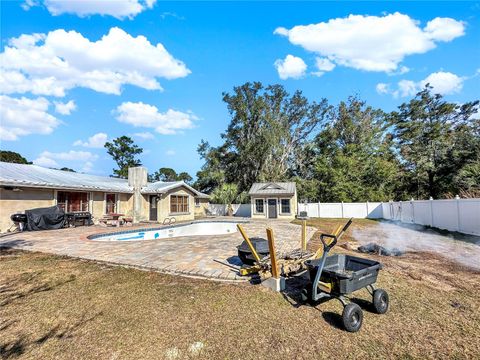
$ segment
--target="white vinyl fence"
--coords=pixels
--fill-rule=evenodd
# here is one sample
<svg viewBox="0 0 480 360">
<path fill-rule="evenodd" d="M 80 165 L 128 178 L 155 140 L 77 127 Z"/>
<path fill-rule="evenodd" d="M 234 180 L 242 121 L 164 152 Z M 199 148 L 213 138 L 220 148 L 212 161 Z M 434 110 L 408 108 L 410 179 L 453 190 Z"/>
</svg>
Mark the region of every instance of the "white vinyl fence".
<svg viewBox="0 0 480 360">
<path fill-rule="evenodd" d="M 444 200 L 421 200 L 398 202 L 390 202 L 382 204 L 383 218 L 408 223 L 424 225 L 430 226 L 451 231 L 457 231 L 463 233 L 475 235 L 480 235 L 480 199 L 446 199 Z"/>
<path fill-rule="evenodd" d="M 250 217 L 251 215 L 251 205 L 249 204 L 232 204 L 233 212 L 234 216 L 241 217 Z M 224 216 L 227 215 L 227 205 L 221 204 L 209 204 L 208 207 L 208 211 L 210 215 L 220 216 Z"/>
<path fill-rule="evenodd" d="M 303 211 L 307 211 L 307 217 L 341 218 L 374 218 L 372 219 L 382 218 L 382 202 L 345 203 L 340 203 L 298 203 L 298 214 Z"/>
<path fill-rule="evenodd" d="M 446 199 L 444 200 L 421 200 L 398 202 L 329 203 L 298 203 L 298 214 L 305 211 L 308 217 L 339 218 L 356 218 L 385 219 L 399 221 L 406 223 L 424 225 L 474 235 L 480 235 L 480 199 Z M 233 204 L 234 216 L 245 217 L 251 217 L 251 204 Z M 208 209 L 211 215 L 221 216 L 226 215 L 227 205 L 217 204 L 209 204 Z"/>
</svg>

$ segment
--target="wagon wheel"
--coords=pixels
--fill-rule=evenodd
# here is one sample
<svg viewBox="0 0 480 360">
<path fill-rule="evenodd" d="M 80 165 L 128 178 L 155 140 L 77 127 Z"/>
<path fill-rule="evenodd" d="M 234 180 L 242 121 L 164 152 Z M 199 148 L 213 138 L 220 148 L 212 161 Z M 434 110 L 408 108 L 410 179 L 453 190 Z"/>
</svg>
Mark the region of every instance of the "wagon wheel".
<svg viewBox="0 0 480 360">
<path fill-rule="evenodd" d="M 387 312 L 389 307 L 389 298 L 388 294 L 385 290 L 381 289 L 376 289 L 373 293 L 373 304 L 375 311 L 379 314 L 383 314 Z"/>
<path fill-rule="evenodd" d="M 345 329 L 349 332 L 355 332 L 359 331 L 362 325 L 363 317 L 363 313 L 361 309 L 358 304 L 352 303 L 348 303 L 344 308 L 342 315 L 342 322 Z"/>
</svg>

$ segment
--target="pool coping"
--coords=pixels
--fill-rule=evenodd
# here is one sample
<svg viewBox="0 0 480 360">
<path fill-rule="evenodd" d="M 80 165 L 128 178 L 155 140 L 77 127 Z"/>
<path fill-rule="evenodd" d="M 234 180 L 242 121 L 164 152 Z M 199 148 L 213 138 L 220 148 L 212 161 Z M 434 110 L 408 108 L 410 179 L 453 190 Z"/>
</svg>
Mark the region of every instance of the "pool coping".
<svg viewBox="0 0 480 360">
<path fill-rule="evenodd" d="M 104 232 L 96 234 L 92 234 L 87 236 L 83 236 L 84 239 L 92 241 L 101 237 L 106 236 L 111 236 L 141 232 L 161 230 L 175 228 L 200 223 L 233 223 L 240 224 L 249 223 L 249 220 L 230 221 L 232 220 L 199 220 L 197 221 L 183 222 L 177 224 L 153 227 L 143 228 L 137 228 L 128 230 L 108 232 Z M 143 240 L 127 240 L 130 241 L 152 241 L 158 239 L 151 239 L 147 240 L 141 239 Z M 211 235 L 191 235 L 194 236 L 213 236 Z"/>
</svg>

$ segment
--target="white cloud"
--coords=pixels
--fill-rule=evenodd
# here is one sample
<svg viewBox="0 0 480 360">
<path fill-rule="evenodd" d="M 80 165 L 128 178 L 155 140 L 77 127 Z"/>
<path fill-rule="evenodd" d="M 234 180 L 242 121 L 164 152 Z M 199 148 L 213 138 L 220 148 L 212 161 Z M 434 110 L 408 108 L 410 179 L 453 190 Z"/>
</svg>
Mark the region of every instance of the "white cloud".
<svg viewBox="0 0 480 360">
<path fill-rule="evenodd" d="M 182 112 L 170 109 L 163 113 L 160 112 L 156 106 L 151 105 L 140 102 L 136 103 L 130 102 L 124 102 L 116 108 L 114 112 L 118 121 L 132 125 L 136 127 L 140 127 L 153 128 L 157 132 L 161 134 L 175 134 L 177 131 L 185 129 L 190 129 L 194 127 L 194 121 L 198 119 L 192 112 Z"/>
<path fill-rule="evenodd" d="M 98 159 L 98 155 L 94 154 L 90 152 L 82 151 L 74 151 L 70 150 L 72 151 L 55 153 L 53 152 L 45 151 L 40 154 L 37 159 L 33 160 L 33 163 L 40 166 L 56 168 L 66 167 L 75 168 L 76 166 L 72 165 L 72 162 L 77 165 L 81 167 L 82 171 L 87 172 L 91 171 L 93 166 L 93 162 Z"/>
<path fill-rule="evenodd" d="M 421 85 L 424 86 L 428 83 L 433 87 L 433 92 L 445 95 L 452 94 L 460 92 L 463 86 L 464 78 L 450 72 L 445 72 L 442 71 L 431 74 L 421 82 Z"/>
<path fill-rule="evenodd" d="M 277 59 L 274 64 L 274 65 L 278 72 L 280 78 L 284 80 L 290 78 L 298 79 L 304 76 L 307 68 L 307 66 L 304 61 L 300 58 L 292 55 L 288 55 L 283 59 Z"/>
<path fill-rule="evenodd" d="M 436 47 L 436 43 L 450 41 L 464 34 L 465 26 L 463 22 L 448 18 L 436 18 L 428 22 L 423 29 L 419 26 L 419 22 L 406 15 L 397 12 L 383 16 L 350 15 L 345 18 L 335 18 L 328 21 L 315 24 L 294 26 L 290 29 L 279 27 L 273 33 L 287 37 L 291 43 L 325 57 L 335 64 L 367 71 L 392 72 L 398 69 L 399 65 L 407 55 L 422 54 Z"/>
<path fill-rule="evenodd" d="M 173 156 L 177 153 L 173 150 L 167 150 L 166 153 L 166 155 L 171 156 Z"/>
<path fill-rule="evenodd" d="M 395 97 L 401 96 L 402 97 L 413 96 L 419 91 L 421 86 L 420 82 L 418 83 L 415 82 L 411 80 L 402 80 L 398 82 L 398 90 L 394 93 Z"/>
<path fill-rule="evenodd" d="M 17 140 L 19 137 L 31 134 L 50 134 L 61 122 L 55 117 L 47 112 L 50 105 L 48 100 L 42 97 L 34 99 L 24 98 L 14 98 L 0 94 L 0 140 Z"/>
<path fill-rule="evenodd" d="M 93 166 L 94 166 L 93 162 L 89 161 L 86 161 L 83 166 L 81 170 L 82 172 L 86 172 L 87 173 L 92 171 L 93 170 Z"/>
<path fill-rule="evenodd" d="M 63 115 L 70 115 L 72 111 L 74 111 L 78 108 L 73 100 L 71 100 L 65 103 L 59 102 L 55 102 L 54 100 L 55 107 L 55 111 Z"/>
<path fill-rule="evenodd" d="M 389 84 L 381 83 L 377 84 L 376 89 L 379 94 L 391 94 L 395 97 L 404 97 L 413 96 L 424 88 L 426 84 L 430 84 L 433 87 L 432 92 L 444 95 L 449 95 L 457 93 L 461 91 L 465 77 L 461 77 L 450 72 L 439 71 L 431 74 L 424 79 L 419 81 L 407 80 L 402 80 L 397 83 L 397 87 L 394 91 Z"/>
<path fill-rule="evenodd" d="M 78 140 L 73 143 L 74 146 L 80 146 L 94 148 L 103 148 L 108 138 L 107 134 L 103 133 L 98 133 L 94 135 L 90 137 L 89 137 L 87 141 Z"/>
<path fill-rule="evenodd" d="M 336 65 L 327 58 L 323 58 L 317 57 L 316 60 L 316 66 L 319 71 L 323 71 L 325 72 L 332 71 L 335 67 Z"/>
<path fill-rule="evenodd" d="M 50 158 L 43 156 L 39 156 L 38 158 L 33 161 L 35 165 L 43 166 L 44 167 L 55 168 L 59 167 L 59 164 L 54 160 Z"/>
<path fill-rule="evenodd" d="M 38 1 L 36 0 L 25 0 L 21 5 L 22 8 L 26 11 L 28 11 L 31 7 L 38 6 L 40 5 Z"/>
<path fill-rule="evenodd" d="M 455 20 L 450 18 L 438 18 L 438 17 L 426 23 L 428 24 L 424 29 L 425 33 L 433 40 L 449 42 L 450 41 L 465 34 L 465 26 L 464 22 Z"/>
<path fill-rule="evenodd" d="M 387 94 L 389 91 L 389 85 L 385 83 L 379 83 L 376 85 L 376 89 L 377 93 L 382 94 Z"/>
<path fill-rule="evenodd" d="M 137 132 L 139 133 L 134 133 L 133 136 L 139 138 L 144 139 L 142 140 L 147 140 L 154 139 L 154 135 L 152 133 L 148 132 Z"/>
<path fill-rule="evenodd" d="M 112 16 L 118 19 L 130 18 L 131 19 L 146 9 L 152 8 L 156 1 L 156 0 L 80 0 L 43 0 L 43 4 L 51 14 L 55 16 L 63 14 L 74 14 L 80 17 L 83 17 L 93 15 L 105 15 Z M 40 6 L 40 2 L 33 0 L 26 0 L 22 5 L 23 10 L 27 10 L 34 6 Z"/>
<path fill-rule="evenodd" d="M 190 72 L 183 62 L 174 58 L 161 43 L 154 45 L 144 36 L 133 37 L 120 28 L 114 27 L 98 41 L 91 41 L 76 31 L 55 30 L 45 34 L 22 35 L 17 38 L 11 39 L 0 56 L 0 91 L 4 93 L 29 93 L 62 97 L 70 88 L 83 87 L 99 92 L 120 95 L 123 85 L 131 85 L 150 90 L 162 90 L 157 78 L 173 79 L 187 76 Z"/>
</svg>

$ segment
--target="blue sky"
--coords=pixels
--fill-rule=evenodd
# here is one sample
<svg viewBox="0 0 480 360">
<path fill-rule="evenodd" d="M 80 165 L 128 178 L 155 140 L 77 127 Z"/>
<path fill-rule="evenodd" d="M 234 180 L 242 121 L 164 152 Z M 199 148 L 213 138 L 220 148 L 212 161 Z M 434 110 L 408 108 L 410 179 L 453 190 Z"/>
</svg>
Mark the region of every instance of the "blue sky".
<svg viewBox="0 0 480 360">
<path fill-rule="evenodd" d="M 149 0 L 119 0 L 100 7 L 90 2 L 79 3 L 54 0 L 29 0 L 1 2 L 1 68 L 0 91 L 2 95 L 0 132 L 2 149 L 15 151 L 43 166 L 65 166 L 89 173 L 109 175 L 115 165 L 101 146 L 105 140 L 129 134 L 145 150 L 140 159 L 151 172 L 161 167 L 169 167 L 195 175 L 202 165 L 195 148 L 203 138 L 215 146 L 230 121 L 221 93 L 247 81 L 260 81 L 265 84 L 280 83 L 290 91 L 300 89 L 311 101 L 326 97 L 332 105 L 354 94 L 385 110 L 394 110 L 428 80 L 450 101 L 461 102 L 480 98 L 480 2 L 168 2 Z"/>
</svg>

